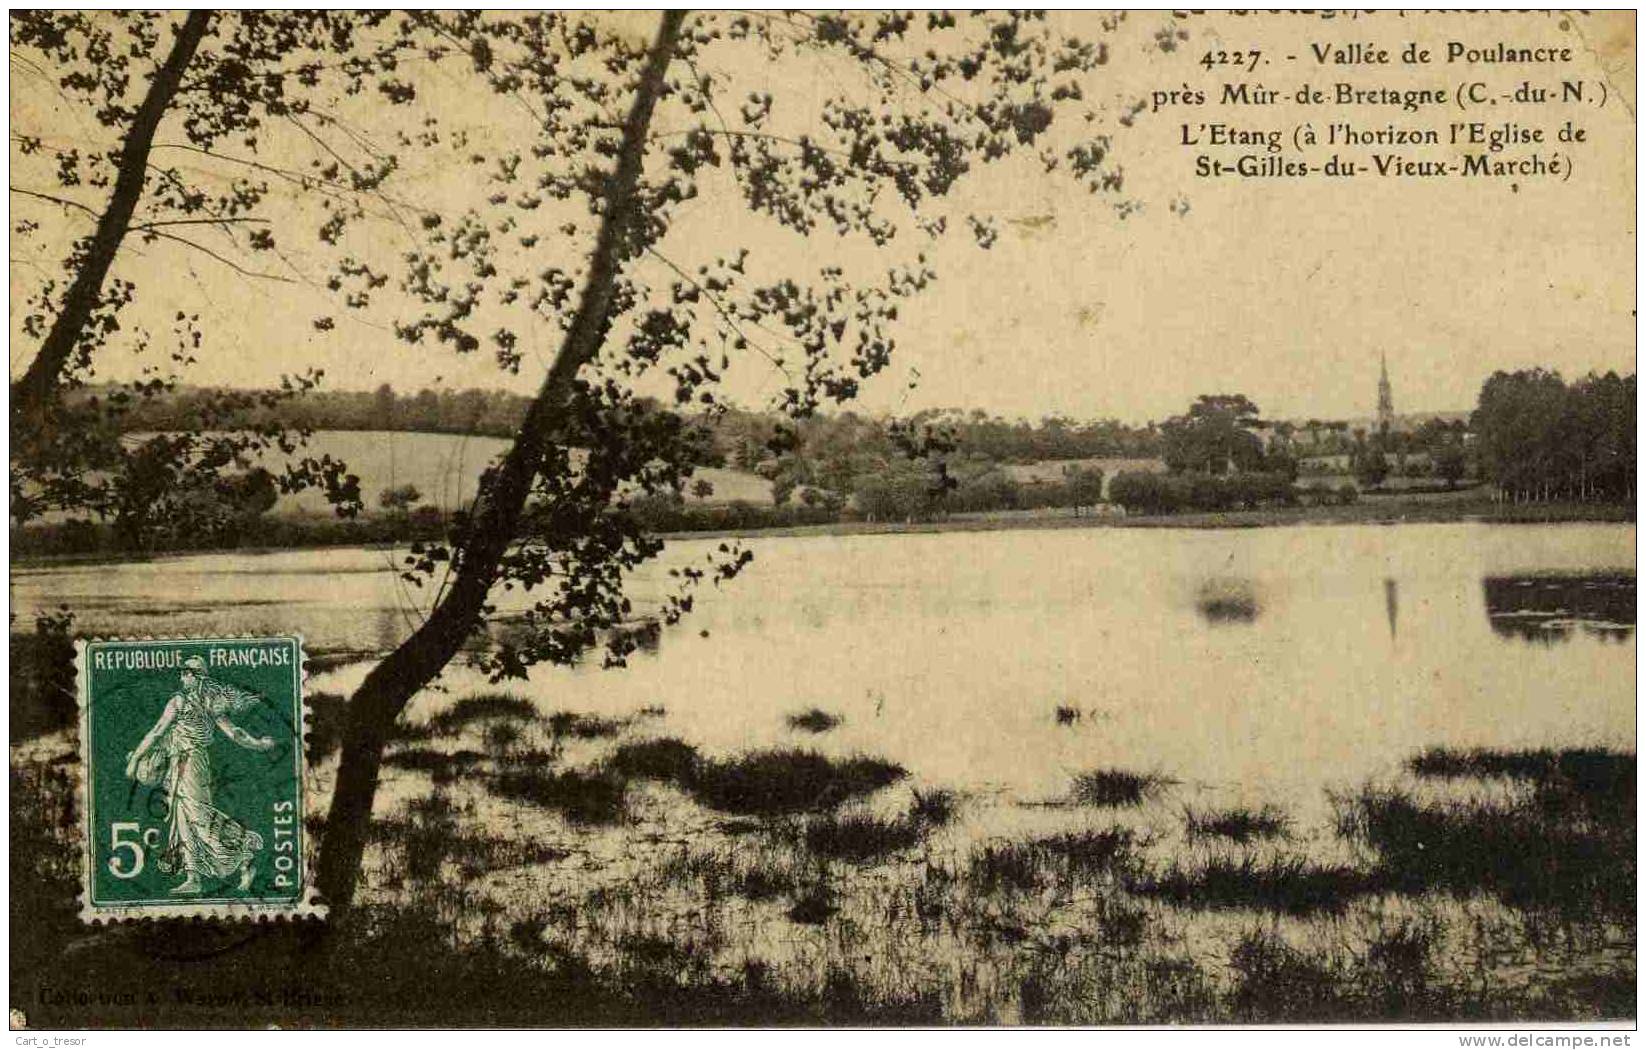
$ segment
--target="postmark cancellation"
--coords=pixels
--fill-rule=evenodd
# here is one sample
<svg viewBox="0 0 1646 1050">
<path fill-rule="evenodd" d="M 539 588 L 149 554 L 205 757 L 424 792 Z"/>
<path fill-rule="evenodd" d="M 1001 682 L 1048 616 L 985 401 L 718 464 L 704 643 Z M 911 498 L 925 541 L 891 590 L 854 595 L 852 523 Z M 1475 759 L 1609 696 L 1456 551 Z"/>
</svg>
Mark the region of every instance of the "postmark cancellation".
<svg viewBox="0 0 1646 1050">
<path fill-rule="evenodd" d="M 311 885 L 309 831 L 305 824 L 303 648 L 298 636 L 88 640 L 78 643 L 77 662 L 82 780 L 80 820 L 84 859 L 80 917 L 87 922 L 172 917 L 251 919 L 325 915 Z"/>
</svg>

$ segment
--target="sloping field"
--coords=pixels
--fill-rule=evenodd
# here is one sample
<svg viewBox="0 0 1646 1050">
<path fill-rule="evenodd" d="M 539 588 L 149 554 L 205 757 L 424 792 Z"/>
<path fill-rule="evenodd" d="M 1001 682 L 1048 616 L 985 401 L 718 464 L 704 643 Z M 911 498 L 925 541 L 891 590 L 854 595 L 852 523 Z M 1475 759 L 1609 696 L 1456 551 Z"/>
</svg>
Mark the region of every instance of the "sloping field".
<svg viewBox="0 0 1646 1050">
<path fill-rule="evenodd" d="M 317 431 L 306 450 L 311 455 L 329 454 L 347 462 L 350 471 L 360 476 L 363 497 L 369 510 L 376 510 L 379 493 L 387 488 L 411 484 L 422 494 L 417 504 L 430 504 L 448 511 L 472 500 L 477 482 L 486 465 L 505 451 L 509 443 L 504 439 L 480 436 L 386 431 Z M 700 468 L 695 476 L 710 481 L 715 491 L 708 499 L 713 502 L 746 501 L 763 505 L 771 502 L 769 481 L 752 474 L 720 468 Z M 308 492 L 282 498 L 275 513 L 328 513 L 329 507 L 318 493 Z"/>
<path fill-rule="evenodd" d="M 1164 472 L 1164 463 L 1158 459 L 1098 457 L 1094 458 L 1063 460 L 1045 460 L 1023 464 L 1006 464 L 1003 469 L 1017 482 L 1061 481 L 1065 467 L 1097 468 L 1103 471 L 1107 479 L 1118 473 L 1128 471 L 1151 472 Z"/>
</svg>

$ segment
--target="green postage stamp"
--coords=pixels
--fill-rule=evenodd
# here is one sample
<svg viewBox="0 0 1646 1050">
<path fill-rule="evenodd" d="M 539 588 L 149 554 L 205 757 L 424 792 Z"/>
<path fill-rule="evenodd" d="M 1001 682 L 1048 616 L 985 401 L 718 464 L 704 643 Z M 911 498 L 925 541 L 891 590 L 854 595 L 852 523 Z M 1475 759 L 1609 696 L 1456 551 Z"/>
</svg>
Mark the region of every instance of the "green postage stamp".
<svg viewBox="0 0 1646 1050">
<path fill-rule="evenodd" d="M 87 921 L 160 917 L 238 917 L 323 915 L 311 892 L 305 823 L 303 657 L 300 637 L 94 640 L 79 642 L 78 667 L 83 783 L 81 818 L 85 859 L 81 917 Z"/>
</svg>

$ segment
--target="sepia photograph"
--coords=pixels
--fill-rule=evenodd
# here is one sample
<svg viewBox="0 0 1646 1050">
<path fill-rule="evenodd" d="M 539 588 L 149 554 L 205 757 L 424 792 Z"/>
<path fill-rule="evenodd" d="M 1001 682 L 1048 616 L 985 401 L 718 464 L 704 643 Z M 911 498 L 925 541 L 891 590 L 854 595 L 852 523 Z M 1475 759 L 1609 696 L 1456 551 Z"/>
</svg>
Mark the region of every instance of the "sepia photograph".
<svg viewBox="0 0 1646 1050">
<path fill-rule="evenodd" d="M 1636 12 L 56 10 L 9 13 L 9 1016 L 12 1030 L 522 1029 L 1562 1026 L 1625 1047 L 1637 1021 Z"/>
</svg>

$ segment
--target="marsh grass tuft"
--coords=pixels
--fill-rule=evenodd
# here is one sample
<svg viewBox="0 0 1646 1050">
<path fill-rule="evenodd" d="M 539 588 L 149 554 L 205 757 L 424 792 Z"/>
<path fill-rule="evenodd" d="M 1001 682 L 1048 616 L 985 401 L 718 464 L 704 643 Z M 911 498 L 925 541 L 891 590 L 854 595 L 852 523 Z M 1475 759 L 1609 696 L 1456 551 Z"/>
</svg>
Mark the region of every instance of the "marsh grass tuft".
<svg viewBox="0 0 1646 1050">
<path fill-rule="evenodd" d="M 605 770 L 590 772 L 576 770 L 554 771 L 535 765 L 517 764 L 491 778 L 490 789 L 497 795 L 557 810 L 571 822 L 581 824 L 610 824 L 618 822 L 625 813 L 626 781 Z"/>
<path fill-rule="evenodd" d="M 454 863 L 465 878 L 473 879 L 503 869 L 531 866 L 558 861 L 571 855 L 566 851 L 539 841 L 513 840 L 490 835 L 470 835 L 459 830 L 456 810 L 444 796 L 438 794 L 409 802 L 405 817 L 373 821 L 370 831 L 372 840 L 396 850 L 400 855 L 388 875 L 392 879 L 401 874 L 420 884 L 437 879 L 445 862 Z"/>
<path fill-rule="evenodd" d="M 944 1015 L 942 998 L 931 990 L 909 990 L 889 996 L 866 987 L 856 974 L 844 968 L 832 968 L 825 978 L 821 996 L 825 1015 L 838 1018 L 869 1017 L 876 1018 L 878 1024 L 902 1027 L 929 1027 L 942 1021 Z"/>
<path fill-rule="evenodd" d="M 622 776 L 684 783 L 690 781 L 695 774 L 699 760 L 697 749 L 676 738 L 658 738 L 621 744 L 607 760 L 606 765 Z"/>
<path fill-rule="evenodd" d="M 1433 920 L 1416 920 L 1407 918 L 1377 931 L 1371 938 L 1361 956 L 1361 979 L 1357 982 L 1370 997 L 1377 1000 L 1370 1013 L 1375 1016 L 1399 1017 L 1405 1014 L 1423 1013 L 1424 1000 L 1438 983 L 1434 958 L 1441 939 L 1441 931 Z"/>
<path fill-rule="evenodd" d="M 78 715 L 72 616 L 48 614 L 36 617 L 34 633 L 14 632 L 9 635 L 10 669 L 8 700 L 10 738 L 14 743 L 75 725 Z"/>
<path fill-rule="evenodd" d="M 819 734 L 832 730 L 842 724 L 844 719 L 814 706 L 806 712 L 786 716 L 786 722 L 789 728 Z"/>
<path fill-rule="evenodd" d="M 1531 782 L 1539 805 L 1551 811 L 1581 811 L 1613 823 L 1633 822 L 1636 805 L 1635 789 L 1637 760 L 1635 755 L 1599 748 L 1515 750 L 1429 748 L 1409 760 L 1408 767 L 1418 777 L 1438 779 L 1479 779 L 1499 777 Z"/>
<path fill-rule="evenodd" d="M 838 761 L 814 752 L 794 749 L 780 749 L 751 752 L 728 760 L 703 760 L 686 786 L 702 803 L 720 811 L 756 815 L 772 815 L 823 811 L 874 792 L 906 776 L 901 766 L 861 755 Z"/>
<path fill-rule="evenodd" d="M 1342 945 L 1293 946 L 1272 930 L 1250 930 L 1235 943 L 1229 962 L 1235 981 L 1230 997 L 1231 1014 L 1238 1020 L 1272 1022 L 1430 1021 L 1445 1018 L 1455 1021 L 1496 1016 L 1493 1007 L 1470 982 L 1446 981 L 1437 962 L 1442 932 L 1433 917 L 1420 919 L 1404 918 L 1372 931 L 1362 949 L 1345 951 Z M 1538 1016 L 1546 1011 L 1527 1001 L 1518 1008 L 1522 1016 Z M 1601 1016 L 1623 1016 L 1633 1011 L 1613 1011 Z"/>
<path fill-rule="evenodd" d="M 449 752 L 418 748 L 391 751 L 384 756 L 383 763 L 392 767 L 428 773 L 439 783 L 450 781 L 473 772 L 476 766 L 486 758 L 481 753 L 467 749 Z"/>
<path fill-rule="evenodd" d="M 1632 777 L 1636 761 L 1634 756 L 1600 748 L 1505 750 L 1481 748 L 1463 749 L 1432 747 L 1424 750 L 1409 760 L 1408 767 L 1417 776 L 1447 778 L 1503 776 L 1541 781 L 1557 778 L 1567 778 L 1589 785 L 1592 790 L 1612 783 L 1625 775 Z"/>
<path fill-rule="evenodd" d="M 1546 796 L 1501 801 L 1421 802 L 1405 791 L 1367 787 L 1356 797 L 1338 800 L 1340 834 L 1367 844 L 1377 853 L 1381 875 L 1391 888 L 1408 894 L 1440 889 L 1462 897 L 1485 891 L 1516 907 L 1554 910 L 1569 914 L 1634 915 L 1635 826 L 1615 813 L 1597 818 L 1576 801 L 1562 805 Z"/>
<path fill-rule="evenodd" d="M 1343 999 L 1338 991 L 1345 977 L 1335 965 L 1292 947 L 1281 937 L 1268 931 L 1256 930 L 1243 935 L 1230 953 L 1230 967 L 1235 976 L 1235 987 L 1231 997 L 1234 1016 L 1249 1021 L 1323 1022 L 1340 1019 L 1345 1012 Z"/>
<path fill-rule="evenodd" d="M 737 894 L 750 901 L 760 901 L 774 899 L 793 891 L 795 880 L 786 872 L 770 864 L 753 864 L 737 870 L 731 884 Z"/>
<path fill-rule="evenodd" d="M 89 952 L 73 901 L 82 858 L 73 769 L 15 760 L 10 837 L 14 920 L 24 915 L 30 936 L 12 939 L 19 972 L 51 972 L 82 987 L 173 980 L 178 950 L 194 951 L 196 980 L 236 999 L 232 1008 L 196 1001 L 171 1004 L 164 1013 L 37 1004 L 41 1022 L 59 1024 L 292 1024 L 291 1008 L 259 1006 L 256 992 L 274 981 L 324 990 L 327 1022 L 348 1025 L 932 1024 L 1023 1020 L 1050 1024 L 1413 1021 L 1634 1017 L 1633 906 L 1568 914 L 1472 900 L 1462 908 L 1414 880 L 1410 896 L 1390 877 L 1390 856 L 1369 847 L 1367 881 L 1379 899 L 1360 898 L 1341 919 L 1326 909 L 1288 921 L 1232 915 L 1193 921 L 1145 890 L 1154 863 L 1123 828 L 989 843 L 958 859 L 935 848 L 884 866 L 847 869 L 773 830 L 802 830 L 818 818 L 724 820 L 748 836 L 704 839 L 672 854 L 649 843 L 607 887 L 517 912 L 503 910 L 479 877 L 510 866 L 552 863 L 561 856 L 551 831 L 503 841 L 478 828 L 478 814 L 438 792 L 373 825 L 377 887 L 321 954 L 296 929 L 274 928 L 226 953 L 221 935 L 196 924 L 167 924 L 105 937 Z M 1546 801 L 1529 789 L 1495 806 L 1519 819 L 1623 836 L 1605 778 L 1564 775 Z M 831 947 L 801 960 L 766 958 L 757 945 L 791 936 Z M 953 970 L 957 949 L 989 974 L 981 983 Z M 1352 827 L 1372 829 L 1357 799 L 1340 800 Z M 1209 893 L 1197 862 L 1182 874 L 1192 892 Z M 1190 922 L 1212 933 L 1190 945 L 1176 939 Z M 1612 849 L 1611 862 L 1632 871 L 1633 853 Z M 517 750 L 504 768 L 515 771 L 525 760 Z M 917 822 L 915 804 L 895 821 Z M 788 924 L 823 925 L 814 935 Z"/>
<path fill-rule="evenodd" d="M 822 925 L 839 910 L 827 885 L 820 881 L 808 885 L 797 894 L 788 913 L 790 920 L 805 925 Z"/>
<path fill-rule="evenodd" d="M 520 743 L 524 736 L 519 725 L 510 721 L 497 721 L 486 725 L 482 738 L 483 745 L 489 753 L 500 759 L 504 757 Z"/>
<path fill-rule="evenodd" d="M 1258 809 L 1243 807 L 1201 812 L 1186 808 L 1184 819 L 1186 832 L 1191 839 L 1222 838 L 1243 844 L 1256 840 L 1283 837 L 1289 833 L 1290 821 L 1283 811 L 1268 804 Z"/>
<path fill-rule="evenodd" d="M 771 900 L 797 892 L 799 881 L 792 868 L 758 851 L 685 850 L 658 865 L 657 874 L 665 884 L 679 888 L 700 887 L 705 898 L 714 903 L 729 893 L 753 902 Z"/>
<path fill-rule="evenodd" d="M 1132 891 L 1189 909 L 1251 909 L 1298 915 L 1343 913 L 1353 897 L 1372 891 L 1377 886 L 1368 874 L 1344 865 L 1319 866 L 1300 856 L 1284 856 L 1260 860 L 1249 856 L 1236 860 L 1218 856 L 1193 869 L 1174 862 L 1162 873 L 1142 876 L 1131 883 Z"/>
<path fill-rule="evenodd" d="M 426 742 L 434 739 L 437 735 L 432 727 L 427 723 L 413 723 L 401 721 L 395 723 L 391 728 L 389 734 L 389 740 L 393 742 L 408 743 Z M 339 744 L 342 737 L 339 733 Z"/>
<path fill-rule="evenodd" d="M 674 782 L 703 804 L 720 811 L 755 816 L 771 816 L 822 812 L 885 787 L 906 775 L 901 766 L 861 755 L 838 761 L 810 751 L 790 749 L 751 752 L 726 760 L 705 760 L 689 745 L 671 737 L 623 744 L 592 772 L 552 772 L 548 768 L 558 756 L 556 752 L 534 752 L 512 755 L 505 770 L 491 780 L 494 793 L 562 810 L 569 818 L 586 823 L 610 823 L 620 816 L 626 785 L 634 777 Z"/>
<path fill-rule="evenodd" d="M 394 885 L 408 879 L 415 884 L 427 884 L 437 879 L 442 866 L 458 838 L 456 810 L 444 794 L 437 794 L 408 802 L 404 819 L 374 821 L 369 830 L 372 839 L 391 847 L 398 847 L 398 857 L 392 857 L 385 873 L 387 881 Z"/>
<path fill-rule="evenodd" d="M 959 797 L 955 790 L 944 788 L 936 788 L 925 791 L 917 789 L 912 791 L 913 800 L 909 811 L 912 818 L 932 827 L 945 826 L 953 820 L 958 807 Z"/>
<path fill-rule="evenodd" d="M 1136 806 L 1176 782 L 1158 774 L 1133 772 L 1121 770 L 1098 770 L 1075 776 L 1071 789 L 1071 796 L 1076 803 L 1089 806 L 1106 807 Z"/>
<path fill-rule="evenodd" d="M 619 937 L 614 945 L 624 958 L 627 965 L 678 975 L 693 968 L 699 961 L 688 948 L 664 937 L 641 933 L 628 933 Z"/>
<path fill-rule="evenodd" d="M 816 855 L 858 863 L 863 863 L 908 850 L 920 843 L 925 829 L 922 823 L 907 814 L 888 819 L 868 813 L 854 813 L 843 815 L 828 813 L 815 818 L 807 824 L 803 836 L 806 848 Z"/>
<path fill-rule="evenodd" d="M 1239 623 L 1250 623 L 1256 620 L 1260 610 L 1255 600 L 1244 596 L 1218 596 L 1206 599 L 1198 603 L 1198 609 L 1206 620 L 1214 624 Z"/>
<path fill-rule="evenodd" d="M 571 712 L 556 712 L 547 718 L 546 723 L 551 733 L 558 737 L 571 737 L 584 740 L 608 738 L 618 735 L 627 724 L 626 720 L 607 719 Z"/>
<path fill-rule="evenodd" d="M 499 693 L 484 693 L 462 698 L 451 707 L 430 718 L 427 724 L 428 731 L 437 736 L 456 735 L 472 724 L 492 720 L 536 721 L 539 717 L 536 707 L 528 700 L 511 694 Z"/>
<path fill-rule="evenodd" d="M 1127 829 L 1116 829 L 1069 832 L 1025 841 L 985 844 L 970 855 L 967 879 L 982 893 L 992 893 L 1002 889 L 1023 892 L 1051 886 L 1067 889 L 1083 881 L 1108 874 L 1122 874 L 1135 863 L 1135 835 Z"/>
<path fill-rule="evenodd" d="M 1035 888 L 1043 880 L 1044 860 L 1028 843 L 986 844 L 973 852 L 969 860 L 968 877 L 983 894 L 992 894 L 1001 890 L 1027 891 Z"/>
<path fill-rule="evenodd" d="M 1376 852 L 1382 875 L 1391 886 L 1409 894 L 1435 889 L 1463 896 L 1484 891 L 1515 907 L 1574 917 L 1632 921 L 1635 905 L 1635 755 L 1594 748 L 1561 750 L 1456 750 L 1433 748 L 1418 754 L 1408 765 L 1420 777 L 1449 779 L 1501 777 L 1531 782 L 1531 796 L 1465 801 L 1422 801 L 1400 788 L 1365 787 L 1358 795 L 1335 798 L 1340 835 L 1369 845 Z"/>
</svg>

